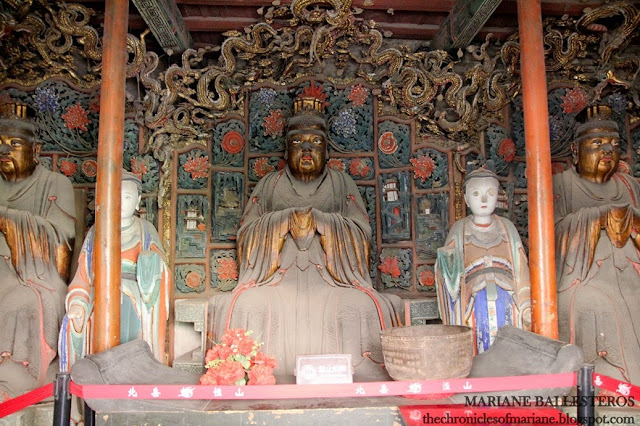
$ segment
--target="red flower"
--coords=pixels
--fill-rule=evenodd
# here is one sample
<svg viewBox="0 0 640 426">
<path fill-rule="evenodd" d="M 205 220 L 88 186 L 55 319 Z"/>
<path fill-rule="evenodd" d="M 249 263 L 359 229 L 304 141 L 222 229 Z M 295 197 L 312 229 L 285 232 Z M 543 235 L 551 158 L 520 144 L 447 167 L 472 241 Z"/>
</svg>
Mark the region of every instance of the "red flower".
<svg viewBox="0 0 640 426">
<path fill-rule="evenodd" d="M 516 153 L 516 148 L 515 144 L 511 138 L 505 138 L 500 142 L 498 150 L 498 154 L 507 162 L 511 162 L 515 159 Z"/>
<path fill-rule="evenodd" d="M 383 259 L 382 265 L 377 266 L 383 274 L 391 275 L 393 278 L 397 278 L 402 274 L 399 268 L 398 259 L 393 257 L 387 257 Z"/>
<path fill-rule="evenodd" d="M 235 131 L 229 131 L 223 136 L 222 143 L 222 149 L 230 154 L 237 154 L 241 152 L 244 147 L 244 141 L 243 137 L 239 132 Z"/>
<path fill-rule="evenodd" d="M 567 90 L 566 95 L 561 97 L 563 101 L 562 107 L 564 112 L 567 114 L 570 114 L 579 112 L 589 103 L 589 98 L 586 92 L 580 88 L 573 88 L 575 89 Z"/>
<path fill-rule="evenodd" d="M 427 287 L 432 286 L 435 284 L 435 276 L 433 272 L 429 269 L 426 269 L 420 272 L 419 280 L 419 283 L 423 286 Z"/>
<path fill-rule="evenodd" d="M 272 357 L 265 354 L 261 352 L 258 352 L 252 361 L 252 366 L 263 365 L 268 367 L 274 369 L 277 367 L 277 361 Z"/>
<path fill-rule="evenodd" d="M 209 169 L 208 156 L 200 156 L 197 153 L 196 156 L 191 158 L 185 163 L 183 167 L 185 171 L 191 173 L 191 179 L 203 178 L 207 177 Z"/>
<path fill-rule="evenodd" d="M 378 146 L 381 152 L 385 154 L 390 155 L 397 151 L 398 146 L 396 138 L 392 132 L 388 131 L 381 134 L 378 141 Z"/>
<path fill-rule="evenodd" d="M 66 127 L 71 130 L 75 129 L 79 129 L 83 131 L 87 131 L 86 125 L 90 124 L 91 121 L 88 118 L 89 112 L 84 109 L 80 104 L 76 104 L 69 107 L 66 111 L 62 116 Z"/>
<path fill-rule="evenodd" d="M 205 374 L 203 374 L 200 378 L 199 385 L 218 385 L 216 371 L 213 369 L 208 369 Z"/>
<path fill-rule="evenodd" d="M 253 169 L 256 175 L 260 178 L 264 177 L 269 173 L 275 170 L 274 166 L 268 163 L 268 158 L 259 158 L 254 162 Z"/>
<path fill-rule="evenodd" d="M 244 337 L 239 340 L 237 347 L 237 351 L 241 354 L 247 357 L 249 357 L 254 349 L 256 345 L 255 341 L 250 337 L 246 335 Z"/>
<path fill-rule="evenodd" d="M 240 362 L 236 361 L 225 360 L 221 363 L 214 369 L 217 377 L 216 378 L 217 384 L 222 385 L 234 385 L 238 381 L 245 379 L 245 370 Z"/>
<path fill-rule="evenodd" d="M 77 164 L 71 161 L 67 160 L 62 160 L 60 163 L 60 171 L 68 177 L 72 176 L 73 175 L 77 172 L 77 168 L 78 168 Z"/>
<path fill-rule="evenodd" d="M 279 109 L 277 110 L 271 110 L 270 115 L 264 118 L 262 125 L 265 129 L 264 134 L 266 136 L 270 136 L 274 137 L 283 135 L 283 130 L 285 126 L 285 117 L 282 111 Z"/>
<path fill-rule="evenodd" d="M 143 175 L 147 173 L 148 170 L 146 161 L 142 159 L 136 158 L 132 158 L 130 161 L 131 168 L 131 172 L 137 175 L 141 180 Z"/>
<path fill-rule="evenodd" d="M 316 86 L 313 80 L 310 85 L 304 88 L 302 92 L 298 97 L 308 97 L 315 98 L 322 101 L 322 106 L 325 107 L 329 104 L 326 100 L 328 96 L 324 91 L 323 86 Z"/>
<path fill-rule="evenodd" d="M 95 114 L 99 113 L 100 109 L 100 95 L 98 92 L 97 94 L 93 96 L 89 103 L 89 107 Z"/>
<path fill-rule="evenodd" d="M 359 176 L 363 178 L 367 176 L 371 169 L 366 163 L 366 162 L 359 158 L 357 158 L 352 160 L 349 169 L 349 173 L 354 176 Z"/>
<path fill-rule="evenodd" d="M 248 374 L 249 381 L 248 382 L 249 385 L 272 385 L 276 383 L 276 379 L 273 375 L 273 369 L 265 365 L 257 365 L 249 371 Z"/>
<path fill-rule="evenodd" d="M 222 258 L 218 260 L 218 267 L 217 271 L 219 279 L 224 280 L 234 280 L 238 278 L 237 263 L 235 259 L 231 258 Z"/>
<path fill-rule="evenodd" d="M 366 101 L 369 94 L 368 89 L 363 86 L 359 84 L 351 87 L 351 90 L 348 96 L 349 100 L 353 103 L 354 106 L 359 106 L 364 105 Z"/>
<path fill-rule="evenodd" d="M 416 179 L 420 178 L 424 182 L 429 178 L 435 169 L 435 164 L 432 158 L 428 155 L 424 155 L 419 157 L 410 159 L 411 164 L 414 168 L 414 176 Z"/>
<path fill-rule="evenodd" d="M 342 160 L 335 158 L 331 158 L 333 159 L 329 159 L 327 163 L 327 167 L 336 170 L 344 172 L 346 167 Z"/>
<path fill-rule="evenodd" d="M 237 346 L 241 338 L 242 338 L 246 335 L 246 331 L 243 329 L 228 329 L 221 339 L 222 344 L 229 346 Z"/>
<path fill-rule="evenodd" d="M 194 271 L 190 271 L 185 278 L 186 285 L 190 288 L 198 288 L 201 282 L 201 275 Z"/>
<path fill-rule="evenodd" d="M 94 160 L 85 160 L 82 164 L 82 170 L 84 174 L 88 177 L 95 177 L 97 174 L 97 162 Z"/>
</svg>

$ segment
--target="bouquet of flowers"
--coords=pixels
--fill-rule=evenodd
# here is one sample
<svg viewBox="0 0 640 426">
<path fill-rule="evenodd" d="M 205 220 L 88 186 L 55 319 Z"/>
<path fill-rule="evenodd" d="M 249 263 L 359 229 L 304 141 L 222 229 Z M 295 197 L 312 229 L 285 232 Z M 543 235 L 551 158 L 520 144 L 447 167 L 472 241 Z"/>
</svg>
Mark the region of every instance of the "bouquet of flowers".
<svg viewBox="0 0 640 426">
<path fill-rule="evenodd" d="M 222 337 L 220 342 L 207 351 L 205 361 L 206 373 L 201 376 L 199 384 L 204 385 L 250 385 L 275 384 L 276 380 L 272 372 L 278 364 L 275 359 L 258 350 L 262 344 L 254 341 L 250 336 L 252 332 L 241 329 L 229 329 Z"/>
</svg>

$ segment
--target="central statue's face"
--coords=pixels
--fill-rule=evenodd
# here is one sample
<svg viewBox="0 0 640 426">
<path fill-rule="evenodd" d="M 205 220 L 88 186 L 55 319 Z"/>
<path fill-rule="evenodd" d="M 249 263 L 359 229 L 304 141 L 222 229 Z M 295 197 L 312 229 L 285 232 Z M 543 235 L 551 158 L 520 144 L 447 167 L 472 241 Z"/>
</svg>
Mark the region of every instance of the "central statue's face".
<svg viewBox="0 0 640 426">
<path fill-rule="evenodd" d="M 593 137 L 585 139 L 579 142 L 577 149 L 577 172 L 583 178 L 590 181 L 600 183 L 608 181 L 616 171 L 618 166 L 620 155 L 620 145 L 619 138 L 611 133 L 615 132 L 610 129 L 594 129 L 590 133 L 594 133 Z"/>
<path fill-rule="evenodd" d="M 8 132 L 0 135 L 0 173 L 5 181 L 18 182 L 30 176 L 34 171 L 36 164 L 36 157 L 39 150 L 39 145 L 34 143 L 26 136 L 20 134 L 20 132 Z"/>
<path fill-rule="evenodd" d="M 473 215 L 475 221 L 490 217 L 493 213 L 497 203 L 499 191 L 499 182 L 494 177 L 480 177 L 470 179 L 466 186 L 464 198 L 466 203 Z"/>
<path fill-rule="evenodd" d="M 289 167 L 293 175 L 298 179 L 305 181 L 310 181 L 319 177 L 322 173 L 325 166 L 327 155 L 327 141 L 323 131 L 311 129 L 292 132 L 288 135 L 287 144 L 287 159 Z"/>
</svg>

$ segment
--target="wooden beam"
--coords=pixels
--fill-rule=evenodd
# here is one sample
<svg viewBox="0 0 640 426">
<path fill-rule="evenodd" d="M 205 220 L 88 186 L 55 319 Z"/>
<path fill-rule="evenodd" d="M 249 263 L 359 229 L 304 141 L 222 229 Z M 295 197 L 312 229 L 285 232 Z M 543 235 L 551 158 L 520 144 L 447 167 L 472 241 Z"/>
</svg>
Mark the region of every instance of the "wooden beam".
<svg viewBox="0 0 640 426">
<path fill-rule="evenodd" d="M 435 49 L 458 49 L 467 46 L 479 32 L 496 9 L 502 0 L 458 0 L 453 8 L 443 23 L 442 23 L 438 32 L 432 40 L 431 47 Z"/>
<path fill-rule="evenodd" d="M 133 0 L 134 5 L 148 26 L 161 47 L 170 55 L 174 53 L 182 52 L 192 45 L 192 40 L 176 4 L 173 0 Z"/>
</svg>

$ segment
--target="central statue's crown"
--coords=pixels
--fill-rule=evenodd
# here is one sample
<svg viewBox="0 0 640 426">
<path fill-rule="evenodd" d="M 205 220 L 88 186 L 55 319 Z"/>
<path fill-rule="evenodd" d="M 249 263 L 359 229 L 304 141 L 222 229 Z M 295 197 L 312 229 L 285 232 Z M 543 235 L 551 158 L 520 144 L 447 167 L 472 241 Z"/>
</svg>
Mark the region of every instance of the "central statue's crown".
<svg viewBox="0 0 640 426">
<path fill-rule="evenodd" d="M 0 118 L 5 119 L 28 119 L 33 117 L 32 110 L 28 105 L 20 103 L 14 101 L 11 101 L 0 104 Z"/>
<path fill-rule="evenodd" d="M 313 115 L 322 116 L 324 108 L 323 102 L 319 98 L 304 96 L 294 99 L 294 115 L 303 114 L 309 114 Z"/>
</svg>

